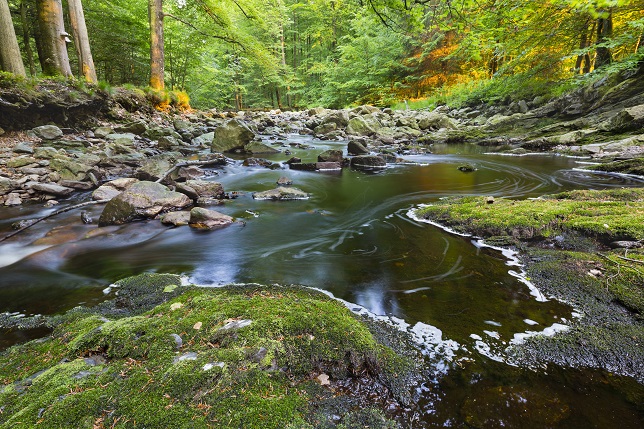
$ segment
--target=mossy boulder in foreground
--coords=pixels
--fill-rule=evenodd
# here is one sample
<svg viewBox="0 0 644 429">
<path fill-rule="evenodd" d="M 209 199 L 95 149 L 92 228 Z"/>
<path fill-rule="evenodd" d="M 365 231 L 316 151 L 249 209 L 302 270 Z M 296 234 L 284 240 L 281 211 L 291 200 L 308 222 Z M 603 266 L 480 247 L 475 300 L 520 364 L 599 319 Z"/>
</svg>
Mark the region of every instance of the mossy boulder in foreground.
<svg viewBox="0 0 644 429">
<path fill-rule="evenodd" d="M 143 275 L 117 283 L 119 298 L 92 309 L 79 308 L 59 317 L 52 336 L 14 347 L 0 355 L 0 428 L 38 427 L 57 428 L 208 428 L 357 427 L 392 427 L 393 423 L 367 398 L 350 392 L 366 391 L 365 383 L 380 392 L 384 402 L 405 403 L 409 398 L 409 388 L 415 379 L 414 357 L 404 357 L 378 342 L 365 324 L 340 303 L 320 293 L 303 288 L 253 285 L 209 289 L 179 286 L 179 277 L 166 275 Z M 152 293 L 147 301 L 142 299 L 142 292 Z"/>
</svg>

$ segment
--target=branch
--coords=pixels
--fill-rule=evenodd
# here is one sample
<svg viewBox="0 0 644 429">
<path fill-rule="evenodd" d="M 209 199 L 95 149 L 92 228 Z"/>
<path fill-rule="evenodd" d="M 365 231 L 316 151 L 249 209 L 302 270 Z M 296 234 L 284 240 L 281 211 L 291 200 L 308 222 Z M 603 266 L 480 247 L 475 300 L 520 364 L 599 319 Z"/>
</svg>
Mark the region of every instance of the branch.
<svg viewBox="0 0 644 429">
<path fill-rule="evenodd" d="M 168 17 L 176 20 L 188 26 L 194 30 L 198 33 L 206 37 L 211 37 L 216 39 L 225 41 L 232 44 L 236 44 L 244 48 L 241 43 L 233 39 L 229 38 L 225 36 L 221 36 L 207 33 L 199 29 L 191 23 L 183 19 L 172 14 L 164 13 L 164 17 Z"/>
<path fill-rule="evenodd" d="M 109 199 L 90 201 L 66 207 L 62 209 L 58 210 L 36 220 L 32 223 L 25 226 L 15 231 L 0 239 L 0 243 L 22 232 L 36 224 L 42 221 L 63 213 L 76 209 L 92 205 L 102 204 L 107 203 Z"/>
</svg>

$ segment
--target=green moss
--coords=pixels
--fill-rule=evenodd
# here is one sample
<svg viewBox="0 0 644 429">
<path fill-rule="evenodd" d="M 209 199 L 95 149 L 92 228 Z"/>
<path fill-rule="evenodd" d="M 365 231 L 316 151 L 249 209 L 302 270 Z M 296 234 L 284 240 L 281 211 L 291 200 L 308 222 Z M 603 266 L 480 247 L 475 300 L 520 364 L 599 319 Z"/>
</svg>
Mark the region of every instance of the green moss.
<svg viewBox="0 0 644 429">
<path fill-rule="evenodd" d="M 631 188 L 605 191 L 575 191 L 544 197 L 539 199 L 522 201 L 498 199 L 490 205 L 484 197 L 453 198 L 442 200 L 418 210 L 417 215 L 446 224 L 460 231 L 469 232 L 483 236 L 508 235 L 523 239 L 545 238 L 567 231 L 575 231 L 610 240 L 619 239 L 644 239 L 644 188 Z"/>
<path fill-rule="evenodd" d="M 602 171 L 620 173 L 637 175 L 644 176 L 644 158 L 635 158 L 633 159 L 626 160 L 604 163 L 604 164 L 589 166 L 588 169 Z"/>
<path fill-rule="evenodd" d="M 318 374 L 327 373 L 332 382 L 358 374 L 369 374 L 395 392 L 408 390 L 405 374 L 415 369 L 411 360 L 378 343 L 366 325 L 360 321 L 342 304 L 320 293 L 300 288 L 250 286 L 213 289 L 180 288 L 184 293 L 145 312 L 132 316 L 106 318 L 100 314 L 90 314 L 77 310 L 59 318 L 53 338 L 14 347 L 0 356 L 0 381 L 9 387 L 0 390 L 0 428 L 31 427 L 66 428 L 70 427 L 161 428 L 169 427 L 270 428 L 315 426 L 313 403 L 323 396 L 334 397 L 337 393 L 315 381 Z M 137 298 L 142 290 L 162 290 L 176 278 L 150 275 L 118 283 L 124 296 Z M 390 421 L 371 411 L 364 419 L 384 422 L 380 427 L 388 427 Z M 320 394 L 312 397 L 308 386 L 316 386 Z M 351 410 L 345 410 L 347 424 L 351 423 Z M 176 335 L 181 337 L 181 347 L 176 343 Z"/>
</svg>

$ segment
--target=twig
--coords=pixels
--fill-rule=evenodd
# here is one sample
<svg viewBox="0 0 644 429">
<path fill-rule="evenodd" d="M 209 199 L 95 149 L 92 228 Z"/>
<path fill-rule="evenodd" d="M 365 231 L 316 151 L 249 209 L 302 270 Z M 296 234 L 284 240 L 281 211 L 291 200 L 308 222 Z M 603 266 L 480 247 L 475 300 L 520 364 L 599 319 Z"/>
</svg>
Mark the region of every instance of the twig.
<svg viewBox="0 0 644 429">
<path fill-rule="evenodd" d="M 31 223 L 15 231 L 0 239 L 0 243 L 22 232 L 36 224 L 42 221 L 55 216 L 75 209 L 93 205 L 108 203 L 109 199 L 104 199 L 102 200 L 90 201 L 66 207 L 51 213 L 38 219 Z"/>
<path fill-rule="evenodd" d="M 621 259 L 624 260 L 636 263 L 643 264 L 644 264 L 644 261 L 620 256 L 619 255 L 615 255 L 616 257 Z"/>
<path fill-rule="evenodd" d="M 644 276 L 644 272 L 643 272 L 632 266 L 621 264 L 618 262 L 611 259 L 607 255 L 603 254 L 600 252 L 596 252 L 596 254 L 615 264 L 619 267 L 623 266 L 636 272 L 643 276 Z M 621 259 L 631 260 L 628 258 L 626 258 L 615 255 L 616 256 Z M 641 262 L 639 261 L 634 261 L 637 262 Z M 619 271 L 618 269 L 618 273 L 619 275 Z"/>
</svg>

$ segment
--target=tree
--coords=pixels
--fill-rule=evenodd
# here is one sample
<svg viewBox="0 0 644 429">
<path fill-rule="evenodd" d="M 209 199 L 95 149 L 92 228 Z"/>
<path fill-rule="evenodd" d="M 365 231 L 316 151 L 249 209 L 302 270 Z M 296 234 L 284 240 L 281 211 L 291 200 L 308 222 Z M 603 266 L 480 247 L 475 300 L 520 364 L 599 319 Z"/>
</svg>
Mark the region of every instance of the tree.
<svg viewBox="0 0 644 429">
<path fill-rule="evenodd" d="M 151 66 L 150 75 L 150 87 L 157 90 L 161 90 L 165 88 L 164 77 L 164 37 L 163 22 L 164 18 L 163 7 L 163 0 L 148 0 L 148 8 L 150 31 L 150 62 Z"/>
<path fill-rule="evenodd" d="M 7 0 L 0 0 L 0 69 L 22 76 L 26 76 L 25 70 L 17 40 Z"/>
<path fill-rule="evenodd" d="M 596 50 L 597 54 L 595 62 L 595 69 L 609 64 L 612 62 L 612 53 L 610 48 L 606 44 L 612 36 L 613 32 L 613 16 L 612 9 L 600 12 L 597 21 L 597 43 L 598 45 Z"/>
<path fill-rule="evenodd" d="M 78 57 L 80 73 L 89 83 L 97 83 L 97 77 L 95 68 L 90 47 L 89 39 L 81 0 L 68 0 L 69 13 L 70 23 L 74 37 L 76 50 Z"/>
<path fill-rule="evenodd" d="M 67 34 L 64 27 L 63 12 L 61 0 L 36 0 L 37 9 L 40 33 L 40 44 L 39 55 L 42 68 L 44 74 L 50 76 L 62 75 L 68 77 L 73 76 L 70 66 L 68 54 L 66 45 L 68 40 Z"/>
</svg>

